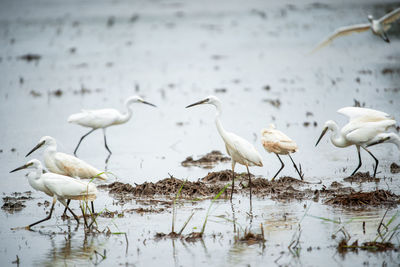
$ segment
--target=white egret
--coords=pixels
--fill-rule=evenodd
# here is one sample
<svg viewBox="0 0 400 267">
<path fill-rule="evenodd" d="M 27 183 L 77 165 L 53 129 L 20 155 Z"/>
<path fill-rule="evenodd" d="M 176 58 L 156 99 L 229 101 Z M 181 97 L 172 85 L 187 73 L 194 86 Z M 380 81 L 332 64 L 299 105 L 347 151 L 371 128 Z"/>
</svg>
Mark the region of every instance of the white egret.
<svg viewBox="0 0 400 267">
<path fill-rule="evenodd" d="M 11 171 L 10 173 L 24 169 L 33 169 L 27 175 L 29 183 L 35 190 L 41 191 L 53 198 L 52 204 L 49 215 L 44 219 L 40 220 L 25 227 L 26 229 L 30 229 L 33 226 L 50 219 L 56 202 L 58 199 L 66 208 L 67 206 L 64 200 L 68 199 L 93 201 L 96 199 L 97 189 L 94 184 L 85 182 L 66 176 L 48 172 L 43 174 L 42 164 L 36 159 L 34 159 L 29 161 L 24 165 Z M 78 217 L 68 208 L 78 222 L 79 223 Z"/>
<path fill-rule="evenodd" d="M 72 177 L 76 178 L 87 179 L 91 179 L 96 178 L 102 180 L 108 179 L 104 172 L 97 169 L 89 164 L 78 158 L 68 154 L 60 152 L 57 152 L 57 146 L 56 141 L 53 137 L 47 136 L 43 136 L 39 141 L 39 142 L 26 156 L 26 157 L 41 147 L 45 147 L 44 154 L 44 159 L 45 165 L 48 170 L 53 173 Z M 64 215 L 70 202 L 70 199 L 68 199 L 66 208 L 64 211 Z"/>
<path fill-rule="evenodd" d="M 330 139 L 333 145 L 343 148 L 351 145 L 355 145 L 357 149 L 359 159 L 359 163 L 357 167 L 351 175 L 354 175 L 361 166 L 362 165 L 360 151 L 360 146 L 374 158 L 376 164 L 375 165 L 373 177 L 375 177 L 379 161 L 367 148 L 368 146 L 383 142 L 392 142 L 398 145 L 398 139 L 393 138 L 391 134 L 385 133 L 388 129 L 396 124 L 396 121 L 387 114 L 383 112 L 365 108 L 351 107 L 347 107 L 338 110 L 338 113 L 348 116 L 350 120 L 340 131 L 335 121 L 330 120 L 325 123 L 324 128 L 316 144 L 317 145 L 328 130 L 333 132 Z"/>
<path fill-rule="evenodd" d="M 370 29 L 372 33 L 380 37 L 385 41 L 389 43 L 389 39 L 386 33 L 390 28 L 392 23 L 399 19 L 400 19 L 400 8 L 398 8 L 378 19 L 376 19 L 371 15 L 368 16 L 369 23 L 360 24 L 348 26 L 341 27 L 335 30 L 333 33 L 314 48 L 313 52 L 314 52 L 329 44 L 331 42 L 336 38 L 342 36 L 357 32 L 362 32 L 366 31 Z"/>
<path fill-rule="evenodd" d="M 292 162 L 294 167 L 299 175 L 299 176 L 303 181 L 303 176 L 298 169 L 295 163 L 289 153 L 294 153 L 298 151 L 298 147 L 296 143 L 281 131 L 277 130 L 273 124 L 270 124 L 268 128 L 261 129 L 261 142 L 265 150 L 270 153 L 275 153 L 281 163 L 281 167 L 271 180 L 273 181 L 285 166 L 279 155 L 288 155 Z"/>
<path fill-rule="evenodd" d="M 105 146 L 110 156 L 112 153 L 108 147 L 106 137 L 106 128 L 110 126 L 117 125 L 125 123 L 130 119 L 132 115 L 131 104 L 136 103 L 141 103 L 149 105 L 156 107 L 156 106 L 148 102 L 144 101 L 141 97 L 137 96 L 130 96 L 125 102 L 126 112 L 122 113 L 115 109 L 107 109 L 87 110 L 83 110 L 79 113 L 73 114 L 68 117 L 68 122 L 78 124 L 85 127 L 92 128 L 89 132 L 82 136 L 79 142 L 74 151 L 75 157 L 79 146 L 84 138 L 94 131 L 98 129 L 103 129 L 104 141 Z"/>
<path fill-rule="evenodd" d="M 232 197 L 234 188 L 234 170 L 236 163 L 246 166 L 248 174 L 249 180 L 250 198 L 251 200 L 251 178 L 248 166 L 263 166 L 261 156 L 258 152 L 253 145 L 246 140 L 241 137 L 237 136 L 236 134 L 225 131 L 220 121 L 220 117 L 222 113 L 221 106 L 221 102 L 216 96 L 210 96 L 205 99 L 187 106 L 187 108 L 202 104 L 210 104 L 216 107 L 217 112 L 216 114 L 215 121 L 217 129 L 225 144 L 226 149 L 227 153 L 231 156 L 232 162 L 232 182 L 231 201 Z"/>
</svg>

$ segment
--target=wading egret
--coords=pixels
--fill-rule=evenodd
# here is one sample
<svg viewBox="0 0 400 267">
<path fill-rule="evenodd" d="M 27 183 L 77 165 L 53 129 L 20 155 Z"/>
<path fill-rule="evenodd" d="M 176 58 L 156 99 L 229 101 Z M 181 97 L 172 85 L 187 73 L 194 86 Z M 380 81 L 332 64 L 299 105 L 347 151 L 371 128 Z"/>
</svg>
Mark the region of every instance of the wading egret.
<svg viewBox="0 0 400 267">
<path fill-rule="evenodd" d="M 246 140 L 241 137 L 237 136 L 236 134 L 225 131 L 220 121 L 220 117 L 222 112 L 221 107 L 221 102 L 216 96 L 210 96 L 205 99 L 187 106 L 187 108 L 202 104 L 210 104 L 216 107 L 217 112 L 216 114 L 215 121 L 217 129 L 225 144 L 226 149 L 227 153 L 231 156 L 232 162 L 232 182 L 231 201 L 232 197 L 234 188 L 234 170 L 236 163 L 246 166 L 248 174 L 249 179 L 250 199 L 252 195 L 251 190 L 251 178 L 248 166 L 263 166 L 261 156 L 258 152 L 253 145 Z"/>
<path fill-rule="evenodd" d="M 385 41 L 389 43 L 389 39 L 385 33 L 390 29 L 392 23 L 399 19 L 400 19 L 400 8 L 398 8 L 378 19 L 376 19 L 371 15 L 368 16 L 369 23 L 361 24 L 354 25 L 341 27 L 335 30 L 334 33 L 324 40 L 314 48 L 313 52 L 314 52 L 323 47 L 327 45 L 335 39 L 335 38 L 346 35 L 356 32 L 363 32 L 371 29 L 372 33 L 380 37 Z"/>
<path fill-rule="evenodd" d="M 90 134 L 94 131 L 98 129 L 103 129 L 104 141 L 105 146 L 110 156 L 112 153 L 107 144 L 106 135 L 106 128 L 110 126 L 117 125 L 125 123 L 130 119 L 132 115 L 131 104 L 136 103 L 141 103 L 149 105 L 156 107 L 156 106 L 148 102 L 144 101 L 141 97 L 137 96 L 131 96 L 125 101 L 125 105 L 126 111 L 122 113 L 115 109 L 108 109 L 86 110 L 82 110 L 82 112 L 70 115 L 67 122 L 78 124 L 85 127 L 92 128 L 89 132 L 82 136 L 77 145 L 74 151 L 75 157 L 79 146 L 84 138 Z"/>
<path fill-rule="evenodd" d="M 273 181 L 285 166 L 279 155 L 288 155 L 292 162 L 294 167 L 302 181 L 303 177 L 298 169 L 295 163 L 289 153 L 295 153 L 298 149 L 297 144 L 285 134 L 275 128 L 274 124 L 270 124 L 268 129 L 261 129 L 261 142 L 265 150 L 270 153 L 275 153 L 281 163 L 281 167 L 271 180 Z"/>
<path fill-rule="evenodd" d="M 324 128 L 316 144 L 317 145 L 328 130 L 333 132 L 330 138 L 333 145 L 340 148 L 347 147 L 352 145 L 356 146 L 359 159 L 359 163 L 357 167 L 351 175 L 354 175 L 361 166 L 362 165 L 360 151 L 360 146 L 374 158 L 376 164 L 375 165 L 373 177 L 375 177 L 379 161 L 367 148 L 368 146 L 384 142 L 391 142 L 397 144 L 399 148 L 398 139 L 393 138 L 389 133 L 385 133 L 389 128 L 395 126 L 396 121 L 387 114 L 383 112 L 365 108 L 347 107 L 338 110 L 338 113 L 348 116 L 350 120 L 340 131 L 335 121 L 330 120 L 325 123 Z"/>
<path fill-rule="evenodd" d="M 68 204 L 64 203 L 66 199 L 82 200 L 93 201 L 96 199 L 97 189 L 94 184 L 85 182 L 66 176 L 48 172 L 43 174 L 42 164 L 36 159 L 34 159 L 29 161 L 24 165 L 11 171 L 10 173 L 24 169 L 33 169 L 27 175 L 29 183 L 35 190 L 41 191 L 53 198 L 52 204 L 49 215 L 44 219 L 40 220 L 25 227 L 27 229 L 33 226 L 50 219 L 56 202 L 58 199 L 66 208 Z M 77 221 L 79 223 L 78 217 L 68 208 L 69 210 Z"/>
</svg>

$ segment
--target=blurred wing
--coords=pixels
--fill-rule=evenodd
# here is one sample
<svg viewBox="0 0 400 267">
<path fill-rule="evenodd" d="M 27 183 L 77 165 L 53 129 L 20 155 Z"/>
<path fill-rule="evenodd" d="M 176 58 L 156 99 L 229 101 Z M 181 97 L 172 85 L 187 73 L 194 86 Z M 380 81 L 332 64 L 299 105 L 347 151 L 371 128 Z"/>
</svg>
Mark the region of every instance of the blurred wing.
<svg viewBox="0 0 400 267">
<path fill-rule="evenodd" d="M 232 149 L 244 159 L 250 163 L 257 166 L 263 166 L 262 164 L 262 160 L 261 156 L 251 143 L 250 143 L 246 140 L 232 133 L 227 133 L 227 136 L 228 134 L 230 140 L 225 140 L 226 142 L 225 143 L 228 149 Z"/>
<path fill-rule="evenodd" d="M 69 176 L 74 177 L 78 177 L 84 179 L 90 179 L 96 176 L 97 179 L 106 180 L 106 176 L 103 174 L 97 177 L 97 175 L 102 172 L 94 167 L 80 159 L 70 155 L 63 153 L 59 152 L 54 155 L 54 161 L 57 167 L 65 172 Z"/>
<path fill-rule="evenodd" d="M 370 24 L 359 24 L 355 25 L 347 26 L 339 28 L 336 30 L 328 37 L 319 44 L 318 44 L 316 48 L 313 49 L 312 53 L 313 53 L 329 44 L 330 43 L 336 38 L 342 36 L 348 35 L 355 32 L 359 32 L 358 33 L 366 31 L 370 29 Z"/>
<path fill-rule="evenodd" d="M 380 18 L 379 21 L 380 22 L 384 24 L 389 24 L 399 19 L 400 19 L 400 8 L 398 8 L 394 10 Z"/>
<path fill-rule="evenodd" d="M 339 109 L 337 112 L 348 117 L 350 121 L 358 119 L 363 118 L 362 120 L 366 122 L 370 119 L 372 121 L 388 119 L 390 118 L 390 115 L 384 112 L 366 108 L 354 107 L 346 107 Z"/>
<path fill-rule="evenodd" d="M 297 145 L 295 142 L 282 132 L 278 130 L 272 129 L 266 129 L 262 131 L 261 143 L 268 152 L 280 153 L 293 152 L 297 151 Z"/>
</svg>

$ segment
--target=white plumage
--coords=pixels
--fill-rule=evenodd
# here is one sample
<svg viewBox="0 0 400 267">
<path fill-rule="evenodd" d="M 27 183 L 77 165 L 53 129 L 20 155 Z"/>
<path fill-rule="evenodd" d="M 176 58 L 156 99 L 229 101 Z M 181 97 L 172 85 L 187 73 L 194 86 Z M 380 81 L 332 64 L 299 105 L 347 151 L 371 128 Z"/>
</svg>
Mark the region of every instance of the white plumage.
<svg viewBox="0 0 400 267">
<path fill-rule="evenodd" d="M 45 165 L 50 172 L 62 175 L 78 178 L 87 179 L 91 179 L 95 177 L 102 180 L 106 180 L 107 176 L 101 171 L 80 159 L 68 154 L 57 151 L 57 146 L 56 142 L 54 138 L 49 136 L 43 136 L 38 143 L 26 156 L 30 155 L 33 152 L 43 146 L 45 147 L 44 154 L 44 159 Z"/>
<path fill-rule="evenodd" d="M 248 173 L 249 178 L 250 196 L 251 200 L 251 178 L 248 166 L 263 166 L 261 156 L 251 143 L 235 134 L 225 131 L 219 119 L 222 112 L 221 106 L 221 102 L 216 96 L 210 96 L 205 99 L 187 106 L 186 108 L 192 107 L 196 105 L 203 104 L 210 104 L 216 107 L 217 111 L 215 121 L 217 129 L 225 144 L 226 149 L 227 153 L 231 156 L 232 162 L 232 183 L 231 200 L 233 195 L 234 185 L 234 170 L 236 163 L 246 166 Z"/>
<path fill-rule="evenodd" d="M 71 199 L 77 200 L 94 201 L 97 195 L 97 189 L 94 184 L 81 181 L 70 177 L 49 172 L 44 173 L 40 161 L 34 159 L 29 161 L 24 165 L 11 171 L 12 172 L 24 169 L 33 169 L 27 175 L 29 183 L 31 187 L 48 195 L 53 197 L 53 201 L 49 216 L 44 219 L 34 223 L 26 227 L 27 229 L 39 223 L 50 219 L 54 208 L 55 203 L 58 199 L 67 209 L 68 207 L 65 201 Z M 69 209 L 69 210 L 74 216 L 79 223 L 78 217 Z"/>
<path fill-rule="evenodd" d="M 377 167 L 379 163 L 378 159 L 366 148 L 369 146 L 384 142 L 390 142 L 396 144 L 400 150 L 400 145 L 394 133 L 390 134 L 386 133 L 390 128 L 396 125 L 396 121 L 390 117 L 387 113 L 371 109 L 355 107 L 348 107 L 337 110 L 339 113 L 348 117 L 350 121 L 339 131 L 338 125 L 334 121 L 330 120 L 325 123 L 324 129 L 316 144 L 317 145 L 328 130 L 333 132 L 330 138 L 333 145 L 340 147 L 346 147 L 352 145 L 356 146 L 359 158 L 359 164 L 355 171 L 351 174 L 354 175 L 361 166 L 360 146 L 367 151 L 374 159 L 376 163 L 374 171 L 374 177 L 376 174 Z"/>
</svg>

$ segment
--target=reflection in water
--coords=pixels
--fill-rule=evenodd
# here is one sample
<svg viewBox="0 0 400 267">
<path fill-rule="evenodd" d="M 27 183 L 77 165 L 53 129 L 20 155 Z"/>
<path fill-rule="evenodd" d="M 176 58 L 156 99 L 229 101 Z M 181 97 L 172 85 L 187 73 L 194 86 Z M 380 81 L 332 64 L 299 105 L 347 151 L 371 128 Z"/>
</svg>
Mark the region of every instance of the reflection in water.
<svg viewBox="0 0 400 267">
<path fill-rule="evenodd" d="M 107 235 L 87 234 L 85 232 L 84 236 L 80 236 L 81 232 L 76 228 L 72 231 L 69 225 L 66 232 L 59 233 L 49 232 L 51 233 L 39 232 L 40 234 L 49 236 L 51 245 L 51 249 L 46 253 L 45 252 L 43 259 L 37 264 L 41 266 L 58 266 L 87 264 L 89 259 L 93 265 L 97 265 L 105 259 L 106 250 L 102 251 L 101 248 L 108 239 Z M 63 236 L 64 240 L 59 242 L 60 235 Z M 100 242 L 100 237 L 105 238 Z"/>
</svg>

